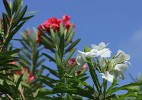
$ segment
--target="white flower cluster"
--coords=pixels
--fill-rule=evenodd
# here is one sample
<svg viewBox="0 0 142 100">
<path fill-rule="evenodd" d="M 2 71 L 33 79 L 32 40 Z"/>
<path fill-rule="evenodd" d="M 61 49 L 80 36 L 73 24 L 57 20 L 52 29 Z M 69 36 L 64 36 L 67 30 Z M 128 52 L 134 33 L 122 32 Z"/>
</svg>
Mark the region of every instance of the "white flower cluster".
<svg viewBox="0 0 142 100">
<path fill-rule="evenodd" d="M 117 54 L 114 57 L 110 58 L 108 57 L 111 57 L 111 50 L 110 52 L 109 48 L 105 48 L 108 46 L 103 42 L 101 42 L 98 46 L 93 44 L 92 45 L 91 44 L 92 48 L 89 52 L 86 52 L 78 51 L 78 54 L 76 58 L 77 63 L 79 67 L 83 66 L 86 62 L 86 58 L 96 58 L 97 56 L 97 60 L 99 56 L 99 61 L 97 65 L 99 65 L 101 68 L 102 69 L 98 72 L 102 75 L 102 79 L 103 78 L 110 82 L 113 82 L 114 77 L 115 78 L 124 79 L 124 71 L 128 69 L 128 65 L 130 64 L 129 59 L 130 61 L 130 57 L 129 55 L 124 53 L 122 50 L 118 50 Z M 96 63 L 98 62 L 93 62 Z"/>
</svg>

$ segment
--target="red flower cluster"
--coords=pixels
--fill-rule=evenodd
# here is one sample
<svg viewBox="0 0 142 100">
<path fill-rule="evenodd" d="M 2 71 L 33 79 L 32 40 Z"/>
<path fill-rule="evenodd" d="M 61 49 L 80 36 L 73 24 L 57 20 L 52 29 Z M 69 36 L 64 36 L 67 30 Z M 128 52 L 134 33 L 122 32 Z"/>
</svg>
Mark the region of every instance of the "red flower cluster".
<svg viewBox="0 0 142 100">
<path fill-rule="evenodd" d="M 73 67 L 76 61 L 76 59 L 75 58 L 71 58 L 68 62 L 68 65 L 72 67 L 72 65 Z M 88 70 L 88 67 L 85 63 L 83 67 L 83 68 L 77 71 L 78 76 L 83 70 Z"/>
<path fill-rule="evenodd" d="M 21 75 L 25 73 L 27 73 L 28 80 L 26 81 L 29 82 L 30 82 L 35 79 L 35 76 L 31 74 L 31 72 L 26 68 L 22 69 L 24 70 L 16 71 L 16 73 L 14 74 Z"/>
<path fill-rule="evenodd" d="M 60 27 L 59 29 L 61 23 L 62 25 L 63 23 L 64 28 L 69 29 L 71 25 L 70 21 L 69 23 L 70 17 L 71 16 L 65 15 L 61 18 L 63 19 L 59 19 L 54 17 L 55 18 L 50 18 L 46 21 L 39 25 L 38 30 L 39 28 L 38 35 L 36 41 L 38 44 L 40 39 L 41 33 L 40 31 L 49 33 L 50 36 L 50 27 L 52 27 L 52 29 L 55 29 L 53 30 L 59 32 Z"/>
</svg>

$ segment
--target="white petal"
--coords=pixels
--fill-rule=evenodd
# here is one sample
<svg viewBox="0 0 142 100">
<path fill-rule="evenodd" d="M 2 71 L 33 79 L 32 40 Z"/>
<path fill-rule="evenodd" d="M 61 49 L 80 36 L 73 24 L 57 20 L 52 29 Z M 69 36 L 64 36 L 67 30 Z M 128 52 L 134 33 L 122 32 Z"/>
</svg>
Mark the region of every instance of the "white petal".
<svg viewBox="0 0 142 100">
<path fill-rule="evenodd" d="M 101 42 L 98 46 L 99 50 L 101 50 L 105 48 L 106 46 L 107 45 L 103 42 Z"/>
<path fill-rule="evenodd" d="M 80 51 L 77 52 L 79 52 L 76 58 L 77 64 L 81 66 L 83 66 L 85 62 L 85 58 L 84 54 Z"/>
<path fill-rule="evenodd" d="M 119 79 L 123 80 L 125 78 L 123 72 L 114 70 L 113 73 L 115 78 L 119 77 Z"/>
<path fill-rule="evenodd" d="M 94 44 L 91 44 L 91 46 L 92 48 L 97 50 L 98 48 L 98 46 Z"/>
<path fill-rule="evenodd" d="M 123 72 L 128 69 L 128 65 L 126 64 L 117 64 L 114 69 L 118 71 Z"/>
<path fill-rule="evenodd" d="M 106 71 L 105 73 L 99 73 L 102 75 L 102 79 L 103 78 L 110 82 L 113 82 L 114 76 L 108 73 L 110 72 Z"/>
<path fill-rule="evenodd" d="M 129 54 L 125 54 L 125 60 L 130 60 L 130 55 Z"/>
<path fill-rule="evenodd" d="M 103 66 L 104 68 L 105 64 L 104 58 L 100 58 L 99 60 L 99 64 L 102 68 Z"/>
<path fill-rule="evenodd" d="M 104 49 L 100 51 L 100 56 L 103 57 L 110 57 L 111 55 L 111 51 L 107 48 Z"/>
</svg>

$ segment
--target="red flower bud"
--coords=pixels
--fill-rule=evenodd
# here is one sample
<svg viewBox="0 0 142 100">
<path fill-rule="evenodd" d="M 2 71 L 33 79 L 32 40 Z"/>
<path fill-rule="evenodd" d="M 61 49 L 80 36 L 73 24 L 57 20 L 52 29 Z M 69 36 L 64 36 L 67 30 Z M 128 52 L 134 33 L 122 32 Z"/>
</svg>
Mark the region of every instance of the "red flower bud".
<svg viewBox="0 0 142 100">
<path fill-rule="evenodd" d="M 68 63 L 69 66 L 73 66 L 76 60 L 77 59 L 73 58 L 69 60 Z"/>
<path fill-rule="evenodd" d="M 65 14 L 62 18 L 63 22 L 65 23 L 69 21 L 70 20 L 70 16 L 66 15 Z"/>
</svg>

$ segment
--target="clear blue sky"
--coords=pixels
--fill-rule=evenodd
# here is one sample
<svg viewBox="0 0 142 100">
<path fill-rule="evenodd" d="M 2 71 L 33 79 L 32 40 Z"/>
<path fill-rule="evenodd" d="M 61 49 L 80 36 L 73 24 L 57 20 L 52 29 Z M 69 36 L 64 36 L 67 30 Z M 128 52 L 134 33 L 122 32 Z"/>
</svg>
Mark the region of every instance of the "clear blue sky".
<svg viewBox="0 0 142 100">
<path fill-rule="evenodd" d="M 72 22 L 76 25 L 75 32 L 75 38 L 80 38 L 82 39 L 78 46 L 78 49 L 83 50 L 85 43 L 89 46 L 93 43 L 97 44 L 102 41 L 106 43 L 110 43 L 108 47 L 112 50 L 112 55 L 116 53 L 118 49 L 124 50 L 125 52 L 130 54 L 131 56 L 131 62 L 132 66 L 130 66 L 128 71 L 125 73 L 126 77 L 126 79 L 121 83 L 127 83 L 131 81 L 129 77 L 128 72 L 129 72 L 135 77 L 137 77 L 139 71 L 140 72 L 142 73 L 142 0 L 23 0 L 24 4 L 28 4 L 28 7 L 29 11 L 34 11 L 32 10 L 38 11 L 35 15 L 35 17 L 30 20 L 23 28 L 28 28 L 28 27 L 32 28 L 33 26 L 37 27 L 38 25 L 46 20 L 51 17 L 56 17 L 61 18 L 63 14 L 67 14 L 71 16 L 71 22 Z M 3 10 L 2 0 L 0 2 L 0 13 L 2 9 Z M 17 35 L 18 38 L 21 35 Z"/>
</svg>

